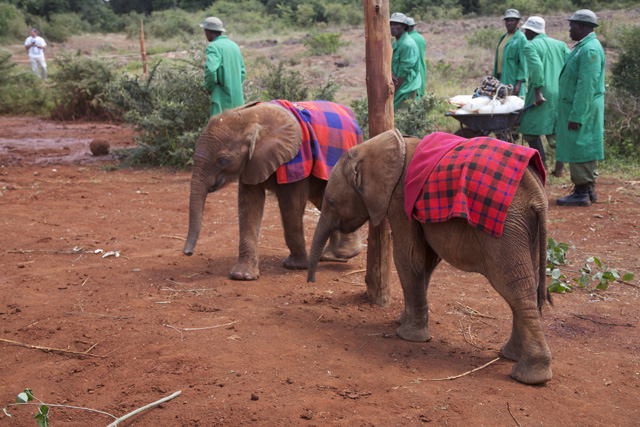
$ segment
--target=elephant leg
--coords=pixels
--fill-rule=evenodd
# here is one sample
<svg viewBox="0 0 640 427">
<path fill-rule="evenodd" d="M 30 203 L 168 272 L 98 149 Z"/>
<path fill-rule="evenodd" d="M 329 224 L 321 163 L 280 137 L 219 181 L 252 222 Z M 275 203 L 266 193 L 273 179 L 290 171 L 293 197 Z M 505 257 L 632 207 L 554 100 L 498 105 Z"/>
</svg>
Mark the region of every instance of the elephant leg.
<svg viewBox="0 0 640 427">
<path fill-rule="evenodd" d="M 322 255 L 321 260 L 342 259 L 349 259 L 358 255 L 362 250 L 362 244 L 360 235 L 358 231 L 351 233 L 342 233 L 338 231 L 335 231 L 331 233 L 329 244 L 324 249 Z"/>
<path fill-rule="evenodd" d="M 427 291 L 430 278 L 440 260 L 437 254 L 426 243 L 420 233 L 414 232 L 412 237 L 410 232 L 406 234 L 400 233 L 405 237 L 401 243 L 394 238 L 393 251 L 394 261 L 402 287 L 406 307 L 397 320 L 400 324 L 397 333 L 400 338 L 410 341 L 422 342 L 429 341 L 431 337 L 428 325 L 428 310 Z M 393 235 L 396 236 L 397 230 L 393 230 Z"/>
<path fill-rule="evenodd" d="M 494 287 L 508 303 L 512 310 L 513 316 L 513 329 L 510 339 L 502 348 L 500 354 L 509 359 L 517 361 L 510 374 L 513 379 L 528 384 L 536 384 L 543 383 L 551 379 L 552 375 L 551 364 L 551 353 L 541 325 L 537 303 L 536 279 L 532 268 L 525 276 L 517 277 L 505 277 L 503 282 Z M 518 267 L 514 267 L 506 270 L 518 273 Z M 492 281 L 492 286 L 496 282 Z"/>
<path fill-rule="evenodd" d="M 309 184 L 307 180 L 303 180 L 293 183 L 279 185 L 276 190 L 283 225 L 285 241 L 290 253 L 283 261 L 283 266 L 288 269 L 307 269 L 309 265 L 304 234 L 303 221 L 304 211 L 309 195 Z"/>
<path fill-rule="evenodd" d="M 245 185 L 240 183 L 238 189 L 239 236 L 239 257 L 237 262 L 230 272 L 230 278 L 234 280 L 255 280 L 259 278 L 259 256 L 258 245 L 259 233 L 264 209 L 265 197 L 265 190 L 261 187 L 250 185 Z"/>
</svg>

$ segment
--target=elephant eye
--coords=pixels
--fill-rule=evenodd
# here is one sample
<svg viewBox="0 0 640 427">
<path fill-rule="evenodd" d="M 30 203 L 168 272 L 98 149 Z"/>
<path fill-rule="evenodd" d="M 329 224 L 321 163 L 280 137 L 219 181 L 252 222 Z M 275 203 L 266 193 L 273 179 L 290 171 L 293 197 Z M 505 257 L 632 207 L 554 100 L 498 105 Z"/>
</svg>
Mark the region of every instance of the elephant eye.
<svg viewBox="0 0 640 427">
<path fill-rule="evenodd" d="M 326 201 L 328 206 L 333 209 L 334 207 L 335 209 L 335 201 L 333 199 L 329 198 L 327 198 Z"/>
<path fill-rule="evenodd" d="M 217 160 L 217 166 L 221 168 L 222 168 L 228 165 L 231 161 L 228 157 L 222 157 Z"/>
</svg>

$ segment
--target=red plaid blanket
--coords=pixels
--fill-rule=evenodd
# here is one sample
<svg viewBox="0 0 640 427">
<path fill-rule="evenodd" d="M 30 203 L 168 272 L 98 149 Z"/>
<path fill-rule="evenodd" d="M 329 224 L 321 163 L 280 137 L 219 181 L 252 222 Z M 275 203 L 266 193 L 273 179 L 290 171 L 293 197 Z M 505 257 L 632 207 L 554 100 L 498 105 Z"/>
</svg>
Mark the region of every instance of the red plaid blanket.
<svg viewBox="0 0 640 427">
<path fill-rule="evenodd" d="M 334 103 L 326 101 L 291 102 L 283 100 L 273 100 L 269 102 L 285 107 L 295 115 L 301 126 L 303 140 L 301 149 L 295 158 L 279 167 L 276 172 L 278 183 L 292 183 L 303 179 L 312 174 L 320 179 L 327 180 L 331 171 L 341 156 L 352 147 L 362 142 L 362 133 L 350 108 Z"/>
<path fill-rule="evenodd" d="M 538 171 L 544 183 L 547 178 L 539 153 L 533 149 L 486 137 L 466 139 L 442 133 L 435 133 L 425 137 L 420 143 L 408 168 L 405 182 L 406 212 L 409 218 L 414 218 L 421 222 L 435 223 L 444 222 L 454 217 L 466 218 L 468 223 L 496 237 L 501 236 L 508 209 L 527 166 L 531 163 Z M 428 155 L 433 153 L 433 143 L 437 146 L 444 144 L 451 147 L 434 166 Z M 431 170 L 426 175 L 422 172 L 426 170 Z"/>
</svg>

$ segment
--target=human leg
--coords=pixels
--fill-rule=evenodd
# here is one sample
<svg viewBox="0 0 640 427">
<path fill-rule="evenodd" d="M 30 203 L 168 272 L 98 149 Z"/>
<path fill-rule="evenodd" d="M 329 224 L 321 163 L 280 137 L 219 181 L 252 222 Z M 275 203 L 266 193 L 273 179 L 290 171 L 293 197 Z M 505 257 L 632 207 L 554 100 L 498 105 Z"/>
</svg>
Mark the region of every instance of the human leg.
<svg viewBox="0 0 640 427">
<path fill-rule="evenodd" d="M 564 206 L 581 206 L 586 207 L 591 205 L 591 203 L 597 201 L 597 195 L 595 192 L 595 184 L 597 176 L 597 161 L 579 163 L 570 163 L 569 167 L 572 181 L 574 185 L 574 192 L 563 198 L 557 199 L 556 204 Z"/>
<path fill-rule="evenodd" d="M 564 162 L 558 161 L 556 160 L 555 166 L 551 173 L 553 175 L 557 177 L 560 177 L 564 175 Z M 549 134 L 551 135 L 546 135 L 546 138 L 550 148 L 555 152 L 556 144 L 556 134 Z"/>
<path fill-rule="evenodd" d="M 546 169 L 546 162 L 544 148 L 540 136 L 532 135 L 523 135 L 524 140 L 527 142 L 530 147 L 536 149 L 540 154 L 542 162 L 545 166 Z"/>
<path fill-rule="evenodd" d="M 30 62 L 31 70 L 39 77 L 41 77 L 38 61 L 38 59 L 36 58 L 30 58 Z"/>
</svg>

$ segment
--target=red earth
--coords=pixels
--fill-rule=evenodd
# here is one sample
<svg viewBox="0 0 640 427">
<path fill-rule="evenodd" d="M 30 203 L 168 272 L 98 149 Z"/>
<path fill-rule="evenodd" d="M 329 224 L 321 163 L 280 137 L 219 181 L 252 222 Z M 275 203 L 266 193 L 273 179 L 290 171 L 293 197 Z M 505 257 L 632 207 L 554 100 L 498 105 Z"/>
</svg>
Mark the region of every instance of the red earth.
<svg viewBox="0 0 640 427">
<path fill-rule="evenodd" d="M 429 293 L 432 341 L 423 344 L 404 341 L 395 336 L 396 319 L 404 304 L 396 272 L 391 275 L 391 304 L 386 308 L 370 304 L 364 294 L 365 253 L 345 263 L 321 263 L 315 283 L 306 283 L 306 271 L 285 271 L 280 262 L 287 255 L 276 200 L 268 196 L 260 239 L 261 277 L 255 282 L 236 282 L 226 278 L 237 256 L 236 185 L 209 196 L 202 235 L 192 258 L 181 254 L 186 233 L 190 172 L 158 169 L 115 169 L 112 157 L 93 157 L 88 150 L 91 140 L 106 139 L 114 147 L 133 144 L 133 131 L 119 125 L 100 123 L 64 123 L 35 118 L 5 118 L 0 118 L 0 238 L 3 274 L 0 278 L 0 405 L 10 404 L 25 387 L 46 403 L 91 408 L 119 416 L 181 390 L 180 396 L 121 423 L 125 426 L 300 425 L 352 425 L 531 426 L 536 425 L 633 426 L 640 420 L 640 289 L 636 280 L 614 283 L 604 292 L 594 286 L 554 296 L 554 305 L 543 308 L 542 323 L 553 353 L 553 380 L 541 386 L 522 385 L 508 377 L 514 362 L 497 357 L 511 330 L 509 307 L 480 275 L 461 272 L 443 262 L 435 273 Z M 596 256 L 610 268 L 640 274 L 640 183 L 605 175 L 598 180 L 599 203 L 587 208 L 557 207 L 552 200 L 567 193 L 569 178 L 551 178 L 547 187 L 550 201 L 549 237 L 574 245 L 563 272 L 573 278 L 589 256 Z M 108 425 L 112 418 L 92 411 L 52 407 L 51 426 Z M 6 408 L 13 418 L 0 414 L 2 426 L 35 426 L 36 407 Z M 311 239 L 318 214 L 310 205 L 305 219 L 307 239 Z"/>
</svg>

